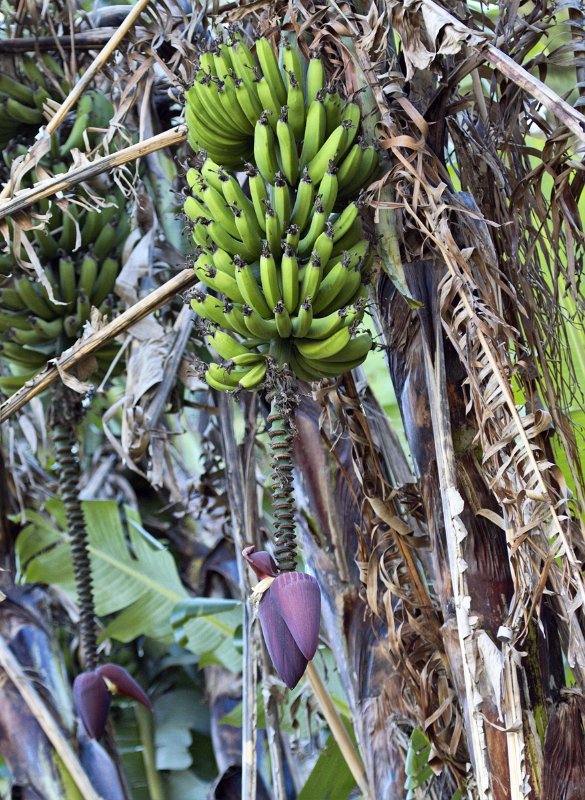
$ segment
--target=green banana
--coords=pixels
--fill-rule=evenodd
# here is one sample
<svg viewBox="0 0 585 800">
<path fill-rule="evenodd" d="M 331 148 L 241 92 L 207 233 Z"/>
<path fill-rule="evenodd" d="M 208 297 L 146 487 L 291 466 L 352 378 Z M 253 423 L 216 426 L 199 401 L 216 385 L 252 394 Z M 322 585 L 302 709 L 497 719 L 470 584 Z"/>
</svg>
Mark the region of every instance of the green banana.
<svg viewBox="0 0 585 800">
<path fill-rule="evenodd" d="M 300 238 L 300 234 L 298 225 L 294 224 L 291 224 L 286 232 L 286 238 L 283 247 L 287 246 L 295 250 L 299 243 Z"/>
<path fill-rule="evenodd" d="M 239 288 L 236 280 L 227 274 L 215 268 L 212 264 L 207 261 L 207 255 L 201 255 L 194 264 L 194 270 L 198 278 L 207 286 L 217 292 L 224 295 L 230 300 L 234 302 L 245 302 L 244 298 Z"/>
<path fill-rule="evenodd" d="M 226 302 L 223 311 L 227 327 L 244 337 L 249 337 L 249 331 L 245 323 L 241 305 Z"/>
<path fill-rule="evenodd" d="M 299 170 L 299 159 L 297 151 L 297 145 L 293 128 L 289 121 L 289 111 L 288 106 L 283 106 L 277 121 L 276 131 L 278 142 L 281 168 L 285 178 L 291 186 L 295 186 L 298 180 Z"/>
<path fill-rule="evenodd" d="M 88 253 L 83 259 L 79 268 L 79 278 L 77 284 L 78 291 L 82 291 L 89 299 L 93 292 L 98 270 L 98 264 L 97 260 L 92 254 Z"/>
<path fill-rule="evenodd" d="M 256 166 L 265 182 L 272 184 L 278 169 L 278 164 L 276 156 L 276 143 L 274 133 L 268 121 L 267 111 L 263 111 L 256 125 L 254 135 L 254 157 Z"/>
<path fill-rule="evenodd" d="M 39 292 L 36 290 L 35 285 L 29 278 L 24 277 L 15 281 L 14 288 L 29 312 L 38 316 L 46 320 L 52 320 L 55 315 L 54 311 L 45 301 Z"/>
<path fill-rule="evenodd" d="M 293 131 L 295 139 L 300 142 L 302 140 L 305 127 L 305 105 L 302 84 L 296 77 L 293 72 L 288 72 L 288 76 L 289 80 L 286 103 L 289 110 L 289 121 Z"/>
<path fill-rule="evenodd" d="M 265 183 L 258 169 L 252 165 L 248 165 L 247 176 L 248 174 L 248 184 L 254 210 L 258 224 L 261 230 L 265 232 L 266 224 L 265 219 L 266 207 L 266 203 L 268 199 L 268 195 Z"/>
<path fill-rule="evenodd" d="M 6 97 L 3 102 L 4 110 L 7 115 L 16 121 L 23 124 L 37 126 L 43 122 L 43 113 L 37 108 L 33 108 L 26 105 L 11 97 Z"/>
<path fill-rule="evenodd" d="M 226 319 L 223 310 L 224 303 L 217 298 L 200 291 L 196 291 L 190 303 L 192 310 L 199 316 L 225 328 L 231 328 Z"/>
<path fill-rule="evenodd" d="M 0 94 L 9 96 L 27 106 L 31 106 L 34 102 L 34 92 L 25 84 L 5 74 L 0 74 Z"/>
<path fill-rule="evenodd" d="M 321 198 L 317 194 L 314 205 L 314 211 L 309 229 L 305 235 L 300 241 L 298 247 L 298 253 L 301 258 L 306 257 L 313 248 L 318 236 L 323 232 L 329 215 L 327 213 L 321 202 Z"/>
<path fill-rule="evenodd" d="M 322 204 L 328 215 L 332 212 L 337 198 L 338 190 L 338 180 L 336 168 L 331 161 L 319 185 L 318 194 L 320 195 Z"/>
<path fill-rule="evenodd" d="M 323 63 L 317 52 L 313 51 L 307 68 L 306 85 L 306 97 L 307 103 L 312 102 L 315 98 L 325 87 L 325 72 Z"/>
<path fill-rule="evenodd" d="M 308 163 L 308 170 L 312 180 L 316 183 L 320 182 L 328 168 L 331 162 L 337 163 L 343 152 L 348 138 L 348 133 L 351 123 L 344 121 L 330 134 L 317 152 Z"/>
<path fill-rule="evenodd" d="M 299 160 L 300 168 L 304 169 L 310 162 L 320 151 L 325 141 L 326 135 L 326 114 L 324 104 L 320 95 L 318 95 L 310 104 L 306 115 L 304 135 L 303 143 Z"/>
<path fill-rule="evenodd" d="M 116 279 L 120 271 L 121 266 L 118 260 L 109 257 L 105 259 L 100 263 L 98 272 L 89 298 L 94 306 L 99 307 L 110 293 L 114 290 Z"/>
<path fill-rule="evenodd" d="M 225 251 L 217 248 L 212 252 L 210 253 L 213 264 L 216 269 L 220 270 L 235 279 L 235 273 L 236 271 L 235 264 L 231 255 Z"/>
<path fill-rule="evenodd" d="M 266 375 L 267 367 L 265 361 L 249 369 L 244 376 L 240 378 L 239 383 L 240 388 L 244 389 L 249 391 L 260 387 Z"/>
<path fill-rule="evenodd" d="M 306 336 L 311 326 L 313 318 L 312 304 L 311 303 L 310 298 L 306 298 L 300 306 L 296 317 L 293 318 L 292 323 L 293 335 L 296 337 L 302 338 Z"/>
<path fill-rule="evenodd" d="M 282 175 L 279 171 L 275 177 L 274 185 L 272 188 L 272 206 L 279 220 L 279 228 L 281 232 L 288 227 L 291 213 L 290 192 L 287 182 L 283 179 Z"/>
<path fill-rule="evenodd" d="M 349 270 L 343 261 L 338 263 L 322 279 L 318 292 L 314 298 L 313 303 L 313 310 L 316 315 L 320 314 L 324 308 L 328 307 L 335 302 L 337 297 L 341 291 L 349 277 Z"/>
<path fill-rule="evenodd" d="M 345 208 L 333 224 L 333 242 L 336 243 L 349 231 L 359 214 L 360 201 L 356 200 L 349 204 Z"/>
<path fill-rule="evenodd" d="M 343 308 L 335 311 L 323 317 L 313 317 L 312 321 L 307 331 L 302 335 L 306 338 L 315 339 L 325 339 L 345 326 L 344 322 L 348 312 Z"/>
<path fill-rule="evenodd" d="M 273 317 L 270 319 L 264 317 L 246 304 L 243 309 L 244 320 L 247 328 L 252 336 L 267 340 L 278 338 L 278 332 L 275 319 Z"/>
<path fill-rule="evenodd" d="M 350 363 L 360 359 L 364 359 L 373 346 L 373 340 L 369 333 L 365 332 L 350 339 L 347 344 L 333 354 L 322 357 L 326 360 L 333 363 Z M 343 331 L 349 331 L 345 327 Z M 333 335 L 338 336 L 340 332 Z M 309 355 L 309 358 L 314 357 Z"/>
<path fill-rule="evenodd" d="M 223 359 L 227 361 L 231 360 L 236 356 L 246 354 L 250 352 L 249 348 L 239 342 L 228 334 L 220 330 L 218 330 L 208 337 L 208 341 L 218 355 Z"/>
<path fill-rule="evenodd" d="M 310 297 L 311 301 L 316 295 L 322 279 L 323 272 L 323 268 L 318 254 L 313 253 L 309 262 L 306 266 L 300 289 L 300 297 L 305 298 Z"/>
<path fill-rule="evenodd" d="M 67 138 L 60 149 L 62 156 L 66 155 L 74 148 L 81 149 L 84 143 L 83 136 L 90 123 L 90 113 L 82 113 L 80 114 L 78 109 L 77 116 L 69 134 Z"/>
<path fill-rule="evenodd" d="M 313 208 L 314 196 L 313 182 L 306 168 L 305 168 L 298 186 L 295 202 L 291 214 L 291 219 L 292 223 L 298 226 L 299 232 L 303 231 Z"/>
<path fill-rule="evenodd" d="M 289 244 L 285 244 L 281 262 L 282 298 L 287 311 L 291 314 L 295 312 L 297 308 L 299 299 L 299 273 L 297 257 L 294 250 Z"/>
<path fill-rule="evenodd" d="M 264 293 L 257 282 L 251 267 L 242 260 L 238 258 L 236 262 L 236 281 L 243 298 L 242 302 L 246 303 L 263 318 L 267 320 L 272 316 L 272 311 L 266 300 Z"/>
<path fill-rule="evenodd" d="M 283 230 L 280 218 L 279 217 L 274 210 L 271 204 L 267 201 L 265 204 L 266 209 L 265 218 L 265 235 L 272 253 L 279 253 L 281 246 L 281 241 Z"/>
<path fill-rule="evenodd" d="M 295 339 L 295 345 L 301 355 L 307 358 L 320 360 L 333 357 L 344 349 L 351 339 L 351 331 L 347 328 L 343 327 L 324 339 L 313 339 L 303 338 Z"/>
<path fill-rule="evenodd" d="M 275 260 L 266 240 L 263 245 L 260 257 L 260 275 L 262 290 L 268 306 L 273 309 L 282 299 L 279 285 L 278 274 L 278 269 Z"/>
<path fill-rule="evenodd" d="M 278 301 L 274 308 L 274 317 L 279 337 L 286 339 L 292 335 L 292 321 L 288 311 L 282 301 Z"/>
<path fill-rule="evenodd" d="M 256 56 L 258 59 L 262 73 L 276 99 L 279 108 L 285 104 L 286 100 L 286 92 L 278 62 L 271 44 L 265 38 L 261 38 L 256 41 Z"/>
</svg>

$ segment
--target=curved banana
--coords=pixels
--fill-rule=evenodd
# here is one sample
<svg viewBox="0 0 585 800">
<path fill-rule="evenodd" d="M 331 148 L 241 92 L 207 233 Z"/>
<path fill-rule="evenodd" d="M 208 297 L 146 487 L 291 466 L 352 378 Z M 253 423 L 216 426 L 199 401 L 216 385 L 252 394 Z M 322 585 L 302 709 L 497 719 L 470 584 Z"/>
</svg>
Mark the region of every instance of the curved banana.
<svg viewBox="0 0 585 800">
<path fill-rule="evenodd" d="M 269 307 L 273 308 L 282 300 L 278 277 L 278 268 L 267 241 L 264 241 L 260 258 L 260 277 L 262 289 L 264 296 Z"/>
<path fill-rule="evenodd" d="M 272 311 L 266 300 L 265 296 L 254 275 L 251 266 L 239 259 L 236 263 L 236 280 L 243 298 L 242 302 L 246 303 L 257 313 L 263 318 L 267 320 L 272 317 Z"/>
<path fill-rule="evenodd" d="M 271 184 L 274 182 L 275 175 L 278 170 L 278 163 L 276 155 L 276 142 L 274 133 L 268 121 L 268 115 L 266 111 L 263 111 L 256 125 L 254 136 L 254 156 L 256 166 L 264 180 Z"/>
<path fill-rule="evenodd" d="M 264 38 L 259 38 L 256 42 L 256 56 L 258 59 L 262 73 L 276 98 L 279 108 L 285 104 L 286 100 L 286 91 L 276 56 L 272 47 L 268 40 Z"/>
<path fill-rule="evenodd" d="M 289 119 L 289 109 L 286 105 L 281 108 L 281 113 L 277 121 L 276 131 L 279 147 L 280 162 L 283 174 L 287 181 L 291 186 L 295 186 L 298 180 L 299 170 L 299 159 L 297 149 L 297 144 L 294 131 Z"/>
</svg>

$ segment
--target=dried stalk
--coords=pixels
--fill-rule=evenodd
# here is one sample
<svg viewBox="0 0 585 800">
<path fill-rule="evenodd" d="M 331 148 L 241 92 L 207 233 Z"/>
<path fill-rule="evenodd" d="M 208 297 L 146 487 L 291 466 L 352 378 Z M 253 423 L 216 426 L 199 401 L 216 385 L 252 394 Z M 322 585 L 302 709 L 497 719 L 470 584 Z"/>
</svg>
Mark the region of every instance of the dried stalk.
<svg viewBox="0 0 585 800">
<path fill-rule="evenodd" d="M 92 354 L 105 344 L 131 327 L 149 314 L 164 305 L 178 293 L 187 289 L 197 282 L 197 277 L 191 269 L 186 269 L 128 309 L 98 331 L 84 339 L 80 340 L 54 361 L 55 366 L 48 367 L 29 381 L 0 406 L 0 422 L 5 421 L 32 399 L 59 379 L 60 372 L 70 370 L 73 366 Z"/>
<path fill-rule="evenodd" d="M 373 800 L 366 777 L 363 765 L 350 737 L 313 662 L 309 662 L 305 674 L 309 682 L 332 734 L 365 800 Z"/>
<path fill-rule="evenodd" d="M 40 726 L 66 767 L 84 800 L 103 800 L 93 787 L 77 756 L 60 729 L 51 713 L 32 684 L 3 638 L 0 636 L 0 665 L 19 692 Z"/>
<path fill-rule="evenodd" d="M 91 64 L 55 113 L 36 142 L 26 155 L 23 162 L 19 165 L 18 172 L 19 180 L 30 169 L 35 165 L 37 153 L 44 143 L 57 129 L 68 113 L 74 106 L 85 90 L 102 68 L 147 6 L 150 0 L 139 0 L 129 14 Z M 13 184 L 11 179 L 0 194 L 0 198 L 5 198 L 12 192 Z"/>
<path fill-rule="evenodd" d="M 50 197 L 71 187 L 128 162 L 133 161 L 158 150 L 179 144 L 187 139 L 187 129 L 185 125 L 181 125 L 116 152 L 99 158 L 92 162 L 73 169 L 66 173 L 57 175 L 50 179 L 38 182 L 33 188 L 18 192 L 15 196 L 0 203 L 0 219 L 6 216 L 14 214 L 43 199 Z"/>
<path fill-rule="evenodd" d="M 585 117 L 557 94 L 493 44 L 487 44 L 485 36 L 473 30 L 465 25 L 432 0 L 422 0 L 422 4 L 427 7 L 434 16 L 441 19 L 445 26 L 453 26 L 460 36 L 461 40 L 467 39 L 468 46 L 482 55 L 510 80 L 535 98 L 563 124 L 573 132 L 581 141 L 585 142 Z M 399 34 L 401 33 L 400 26 L 396 26 Z"/>
<path fill-rule="evenodd" d="M 44 36 L 36 38 L 26 37 L 0 40 L 0 54 L 11 54 L 43 51 L 57 51 L 61 48 L 66 50 L 74 48 L 78 51 L 94 49 L 109 42 L 117 29 L 113 27 L 104 27 L 86 31 L 76 32 L 74 39 L 70 36 Z"/>
<path fill-rule="evenodd" d="M 255 800 L 257 792 L 257 751 L 256 698 L 256 666 L 252 636 L 252 614 L 250 605 L 246 600 L 251 591 L 246 566 L 242 556 L 242 551 L 247 543 L 247 536 L 251 534 L 246 525 L 249 515 L 245 515 L 244 476 L 233 425 L 232 399 L 221 392 L 217 392 L 217 401 L 221 425 L 221 431 L 227 487 L 231 502 L 234 541 L 240 589 L 243 601 L 243 663 L 242 686 L 242 785 L 241 796 L 242 800 Z"/>
</svg>

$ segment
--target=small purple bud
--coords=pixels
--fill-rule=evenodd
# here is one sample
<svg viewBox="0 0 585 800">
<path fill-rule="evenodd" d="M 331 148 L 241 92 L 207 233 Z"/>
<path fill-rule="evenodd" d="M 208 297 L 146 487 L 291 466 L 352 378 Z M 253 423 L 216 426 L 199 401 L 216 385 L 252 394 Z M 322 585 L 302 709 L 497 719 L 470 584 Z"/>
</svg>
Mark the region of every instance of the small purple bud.
<svg viewBox="0 0 585 800">
<path fill-rule="evenodd" d="M 106 682 L 114 687 L 115 692 L 122 694 L 139 702 L 151 711 L 154 709 L 149 698 L 140 686 L 129 673 L 119 665 L 108 663 L 98 667 L 96 671 Z"/>
<path fill-rule="evenodd" d="M 278 574 L 278 568 L 274 559 L 267 551 L 261 551 L 255 552 L 255 548 L 253 545 L 246 548 L 241 552 L 243 556 L 255 573 L 259 580 L 269 577 L 276 577 Z"/>
<path fill-rule="evenodd" d="M 73 685 L 73 693 L 76 707 L 83 724 L 89 736 L 95 739 L 100 739 L 105 729 L 111 701 L 111 696 L 102 677 L 96 671 L 80 673 L 75 679 Z"/>
</svg>

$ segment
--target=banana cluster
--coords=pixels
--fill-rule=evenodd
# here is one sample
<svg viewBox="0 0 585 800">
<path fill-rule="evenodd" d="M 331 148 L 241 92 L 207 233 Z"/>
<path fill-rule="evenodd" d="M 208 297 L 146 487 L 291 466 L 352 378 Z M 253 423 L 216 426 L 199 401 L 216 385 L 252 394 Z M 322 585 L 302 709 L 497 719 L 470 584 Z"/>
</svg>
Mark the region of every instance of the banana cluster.
<svg viewBox="0 0 585 800">
<path fill-rule="evenodd" d="M 71 87 L 66 79 L 61 64 L 49 54 L 42 53 L 38 56 L 25 55 L 17 61 L 23 77 L 19 80 L 9 75 L 0 73 L 0 145 L 3 149 L 23 130 L 31 126 L 38 129 L 45 121 L 44 109 L 45 105 L 58 104 L 67 96 Z M 59 139 L 61 132 L 55 135 L 52 154 L 64 157 L 74 148 L 84 148 L 84 134 L 91 146 L 92 135 L 87 128 L 102 128 L 107 126 L 114 112 L 110 100 L 98 90 L 86 91 L 78 103 L 75 117 L 71 125 L 62 125 L 63 139 Z M 18 153 L 27 151 L 25 145 L 21 145 Z M 4 157 L 12 159 L 5 151 Z"/>
<path fill-rule="evenodd" d="M 121 248 L 129 233 L 128 215 L 120 213 L 124 203 L 121 193 L 114 193 L 107 198 L 103 210 L 80 210 L 70 203 L 66 214 L 54 207 L 49 231 L 35 231 L 38 252 L 52 287 L 54 300 L 43 286 L 27 277 L 16 277 L 17 268 L 10 256 L 3 256 L 0 272 L 13 276 L 2 283 L 0 290 L 0 358 L 9 362 L 13 375 L 0 377 L 0 389 L 5 392 L 14 391 L 51 358 L 72 344 L 81 334 L 84 323 L 89 319 L 91 307 L 95 306 L 105 314 L 111 310 L 113 303 L 112 291 L 121 267 Z M 106 368 L 117 348 L 100 350 L 97 356 L 98 366 Z M 74 253 L 78 227 L 81 235 L 81 247 Z"/>
<path fill-rule="evenodd" d="M 378 166 L 377 150 L 358 137 L 361 115 L 359 104 L 345 101 L 337 91 L 326 86 L 324 66 L 320 58 L 312 58 L 305 70 L 299 50 L 285 42 L 280 51 L 280 63 L 267 39 L 257 40 L 255 57 L 242 41 L 221 45 L 201 56 L 195 83 L 186 94 L 186 118 L 192 147 L 201 149 L 197 166 L 186 173 L 190 191 L 183 208 L 193 224 L 193 238 L 198 248 L 194 269 L 208 293 L 198 292 L 191 303 L 198 315 L 225 330 L 210 335 L 210 343 L 225 364 L 211 363 L 205 376 L 209 385 L 224 390 L 259 388 L 266 374 L 267 355 L 288 364 L 299 378 L 310 381 L 336 376 L 362 363 L 373 343 L 368 333 L 355 334 L 364 313 L 371 254 L 359 213 L 359 190 L 370 181 Z M 245 158 L 247 183 L 241 183 L 233 172 L 241 168 Z"/>
</svg>

